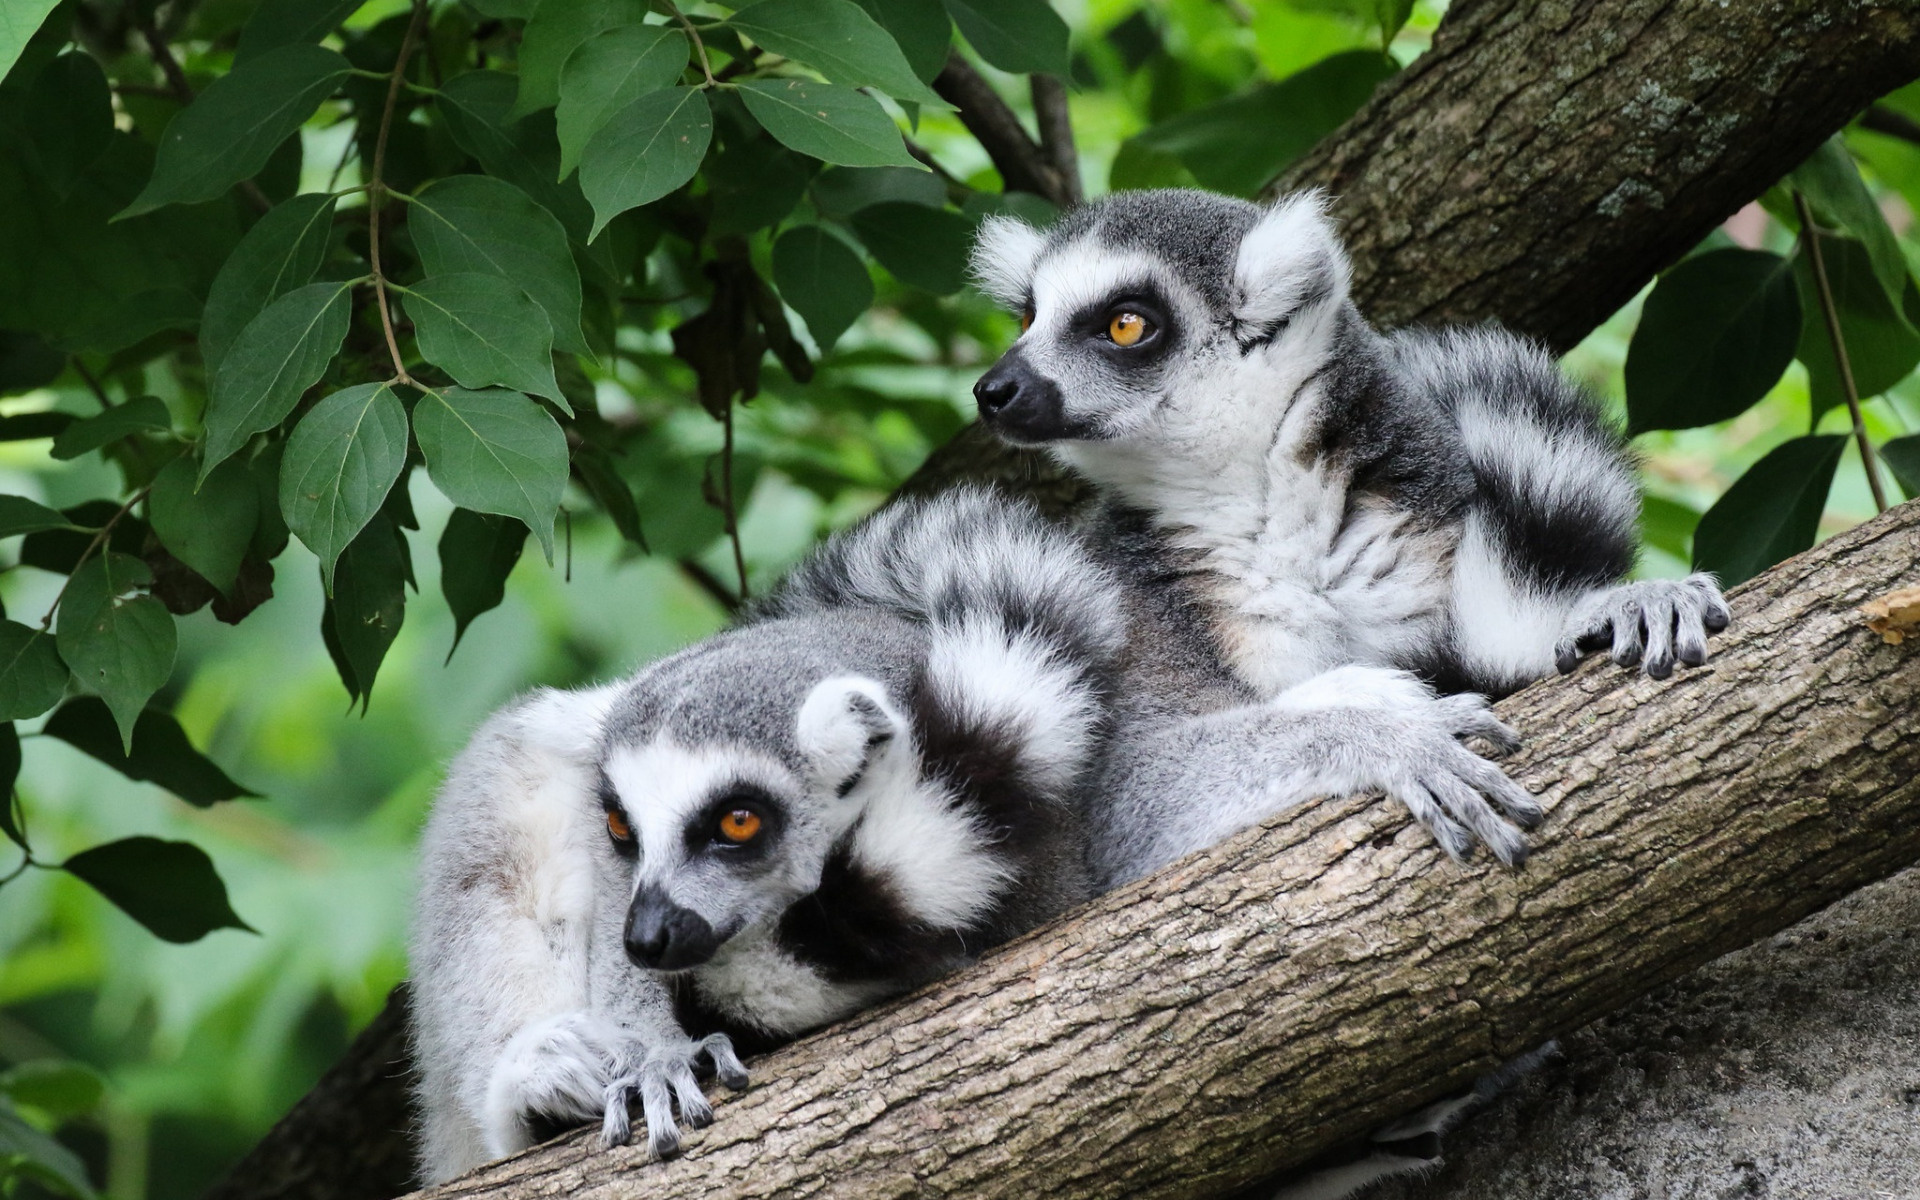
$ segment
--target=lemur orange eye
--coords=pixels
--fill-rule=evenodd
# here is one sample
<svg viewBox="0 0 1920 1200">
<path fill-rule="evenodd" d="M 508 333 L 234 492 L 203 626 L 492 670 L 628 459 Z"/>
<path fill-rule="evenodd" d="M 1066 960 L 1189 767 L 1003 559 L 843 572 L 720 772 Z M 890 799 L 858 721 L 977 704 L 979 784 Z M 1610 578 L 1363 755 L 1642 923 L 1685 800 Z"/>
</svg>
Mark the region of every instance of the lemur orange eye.
<svg viewBox="0 0 1920 1200">
<path fill-rule="evenodd" d="M 718 828 L 721 837 L 735 844 L 743 844 L 753 839 L 762 828 L 762 818 L 750 809 L 736 809 L 727 812 L 719 819 Z"/>
<path fill-rule="evenodd" d="M 1023 334 L 1031 328 L 1034 318 L 1034 313 L 1032 309 L 1024 309 L 1020 316 L 1020 327 Z"/>
<path fill-rule="evenodd" d="M 621 812 L 609 809 L 606 814 L 607 826 L 610 834 L 617 841 L 625 843 L 632 840 L 633 834 L 629 823 Z"/>
<path fill-rule="evenodd" d="M 1151 324 L 1140 314 L 1128 311 L 1120 313 L 1112 318 L 1108 331 L 1109 338 L 1115 344 L 1122 347 L 1130 347 L 1139 343 L 1151 330 Z"/>
</svg>

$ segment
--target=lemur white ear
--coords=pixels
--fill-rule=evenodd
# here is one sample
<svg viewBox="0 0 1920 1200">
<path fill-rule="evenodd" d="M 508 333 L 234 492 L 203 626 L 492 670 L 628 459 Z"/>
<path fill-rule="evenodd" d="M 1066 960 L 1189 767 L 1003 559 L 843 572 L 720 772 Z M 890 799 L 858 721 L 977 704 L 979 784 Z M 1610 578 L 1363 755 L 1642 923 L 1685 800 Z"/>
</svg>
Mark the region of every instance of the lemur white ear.
<svg viewBox="0 0 1920 1200">
<path fill-rule="evenodd" d="M 1047 240 L 1042 232 L 1018 218 L 996 214 L 982 221 L 971 252 L 971 274 L 982 291 L 1006 308 L 1017 308 L 1025 303 L 1037 260 Z"/>
<path fill-rule="evenodd" d="M 1323 192 L 1312 190 L 1283 198 L 1270 207 L 1241 240 L 1235 268 L 1236 301 L 1235 318 L 1246 332 L 1245 341 L 1271 337 L 1282 325 L 1315 304 L 1344 301 L 1349 291 L 1350 268 L 1326 209 L 1327 201 Z"/>
<path fill-rule="evenodd" d="M 886 759 L 894 747 L 907 741 L 907 724 L 888 699 L 884 688 L 876 681 L 862 676 L 837 676 L 818 683 L 800 707 L 796 733 L 798 746 L 808 761 L 816 784 L 844 798 Z"/>
</svg>

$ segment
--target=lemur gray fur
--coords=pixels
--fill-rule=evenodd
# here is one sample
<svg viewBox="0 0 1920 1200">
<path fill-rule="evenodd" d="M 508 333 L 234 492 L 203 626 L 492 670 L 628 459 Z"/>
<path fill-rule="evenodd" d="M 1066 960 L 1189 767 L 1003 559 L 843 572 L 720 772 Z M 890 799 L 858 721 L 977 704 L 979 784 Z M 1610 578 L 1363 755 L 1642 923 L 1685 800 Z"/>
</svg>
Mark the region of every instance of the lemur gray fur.
<svg viewBox="0 0 1920 1200">
<path fill-rule="evenodd" d="M 1624 444 L 1542 350 L 1494 328 L 1377 334 L 1348 299 L 1349 265 L 1317 194 L 1294 195 L 1268 207 L 1200 191 L 1121 192 L 1071 212 L 1045 232 L 1004 216 L 984 223 L 973 260 L 983 290 L 1023 315 L 1023 334 L 974 389 L 983 420 L 1011 443 L 1041 446 L 1094 482 L 1106 499 L 1094 540 L 1139 600 L 1135 641 L 1180 652 L 1138 656 L 1120 682 L 1121 724 L 1156 730 L 1129 737 L 1106 762 L 1103 790 L 1141 803 L 1166 804 L 1197 767 L 1225 777 L 1202 793 L 1266 788 L 1305 792 L 1383 790 L 1401 799 L 1456 857 L 1478 839 L 1509 863 L 1521 860 L 1536 802 L 1456 739 L 1479 734 L 1499 748 L 1514 742 L 1477 697 L 1503 695 L 1602 646 L 1656 677 L 1706 661 L 1706 637 L 1729 619 L 1713 577 L 1623 583 L 1634 557 L 1638 493 Z M 1096 873 L 1106 885 L 1231 830 L 1136 816 L 1123 824 L 1158 839 L 1153 848 L 1118 839 Z"/>
<path fill-rule="evenodd" d="M 735 1049 L 786 1039 L 925 981 L 1092 894 L 1078 797 L 1106 721 L 1106 680 L 1124 628 L 1116 585 L 1076 541 L 1023 507 L 972 491 L 893 506 L 831 542 L 739 626 L 612 685 L 577 692 L 541 691 L 492 718 L 455 762 L 428 823 L 411 956 L 423 1178 L 435 1182 L 532 1144 L 549 1126 L 600 1121 L 606 1145 L 628 1140 L 630 1098 L 638 1095 L 654 1153 L 671 1153 L 679 1139 L 672 1108 L 697 1127 L 711 1116 L 693 1069 L 708 1060 L 732 1087 L 747 1082 Z"/>
</svg>

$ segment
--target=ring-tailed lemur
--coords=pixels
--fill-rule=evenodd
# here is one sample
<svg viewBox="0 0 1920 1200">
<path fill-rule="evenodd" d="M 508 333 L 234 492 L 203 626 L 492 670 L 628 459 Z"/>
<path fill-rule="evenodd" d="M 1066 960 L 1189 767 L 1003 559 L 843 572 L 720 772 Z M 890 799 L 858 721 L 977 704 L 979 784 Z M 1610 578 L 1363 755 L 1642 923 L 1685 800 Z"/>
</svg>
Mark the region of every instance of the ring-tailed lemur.
<svg viewBox="0 0 1920 1200">
<path fill-rule="evenodd" d="M 424 1177 L 434 1182 L 531 1144 L 546 1125 L 600 1121 L 606 1144 L 628 1139 L 630 1097 L 639 1096 L 652 1150 L 668 1154 L 678 1143 L 672 1105 L 694 1126 L 711 1115 L 693 1068 L 708 1058 L 732 1087 L 747 1082 L 733 1045 L 783 1039 L 915 986 L 1090 895 L 1079 792 L 1104 728 L 1106 676 L 1123 630 L 1117 588 L 1077 542 L 1030 511 L 973 491 L 891 508 L 832 542 L 742 625 L 646 669 L 629 682 L 578 692 L 541 692 L 490 720 L 456 762 L 428 823 L 412 958 Z"/>
<path fill-rule="evenodd" d="M 1504 816 L 1526 826 L 1538 806 L 1499 772 L 1453 745 L 1455 734 L 1511 741 L 1476 700 L 1444 693 L 1504 694 L 1603 645 L 1656 678 L 1705 661 L 1707 633 L 1725 627 L 1729 614 L 1711 576 L 1623 584 L 1634 555 L 1638 498 L 1629 456 L 1588 399 L 1532 344 L 1493 329 L 1375 333 L 1348 299 L 1348 264 L 1317 194 L 1296 195 L 1267 208 L 1199 191 L 1121 192 L 1069 213 L 1047 233 L 1006 217 L 984 224 L 973 263 L 984 290 L 1023 315 L 1023 334 L 974 389 L 983 419 L 1010 442 L 1041 446 L 1094 481 L 1108 500 L 1102 543 L 1136 589 L 1160 595 L 1148 609 L 1159 642 L 1192 642 L 1188 687 L 1213 693 L 1200 703 L 1163 710 L 1162 737 L 1133 739 L 1106 767 L 1122 794 L 1152 797 L 1168 763 L 1217 759 L 1230 777 L 1310 779 L 1312 788 L 1384 790 L 1402 799 L 1456 856 L 1478 837 L 1509 863 L 1524 855 L 1525 841 Z M 1265 745 L 1271 708 L 1344 730 L 1277 765 L 1231 756 L 1230 746 Z M 1205 677 L 1216 660 L 1258 705 L 1235 708 L 1232 686 Z M 1122 682 L 1122 702 L 1137 702 L 1166 687 Z M 1138 820 L 1135 829 L 1175 829 L 1174 822 Z"/>
</svg>

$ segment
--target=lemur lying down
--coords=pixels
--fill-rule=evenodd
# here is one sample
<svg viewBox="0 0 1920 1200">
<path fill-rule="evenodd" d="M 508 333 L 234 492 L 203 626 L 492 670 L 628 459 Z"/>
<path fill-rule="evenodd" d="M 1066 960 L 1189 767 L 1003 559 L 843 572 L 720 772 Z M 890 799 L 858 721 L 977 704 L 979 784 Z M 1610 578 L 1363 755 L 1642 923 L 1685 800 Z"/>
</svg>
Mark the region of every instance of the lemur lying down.
<svg viewBox="0 0 1920 1200">
<path fill-rule="evenodd" d="M 652 1150 L 668 1154 L 679 1142 L 673 1109 L 698 1126 L 711 1112 L 692 1071 L 705 1059 L 734 1087 L 747 1081 L 735 1051 L 786 1039 L 924 982 L 1091 895 L 1082 791 L 1106 721 L 1106 682 L 1123 630 L 1117 586 L 1071 535 L 988 493 L 964 490 L 924 504 L 900 503 L 832 541 L 744 624 L 612 685 L 579 692 L 542 691 L 490 719 L 454 764 L 427 826 L 411 961 L 424 1179 L 433 1183 L 530 1145 L 555 1124 L 601 1123 L 607 1145 L 628 1140 L 630 1096 L 640 1099 Z"/>
<path fill-rule="evenodd" d="M 1023 334 L 974 389 L 983 420 L 1012 443 L 1043 446 L 1096 484 L 1107 501 L 1094 540 L 1140 600 L 1133 643 L 1180 652 L 1132 655 L 1118 687 L 1123 721 L 1158 729 L 1120 744 L 1103 768 L 1104 788 L 1132 798 L 1172 794 L 1147 782 L 1211 756 L 1219 765 L 1212 795 L 1240 794 L 1247 813 L 1217 802 L 1200 821 L 1128 820 L 1163 839 L 1095 864 L 1103 886 L 1213 840 L 1274 808 L 1271 792 L 1385 791 L 1402 800 L 1456 857 L 1478 839 L 1509 864 L 1526 854 L 1520 830 L 1538 817 L 1533 799 L 1456 740 L 1472 734 L 1509 742 L 1472 694 L 1503 695 L 1600 647 L 1657 678 L 1707 659 L 1707 636 L 1729 618 L 1713 577 L 1623 583 L 1635 555 L 1638 496 L 1630 456 L 1589 399 L 1537 347 L 1494 328 L 1377 334 L 1348 299 L 1348 264 L 1316 193 L 1290 197 L 1269 208 L 1201 191 L 1120 192 L 1070 213 L 1046 233 L 1004 216 L 984 224 L 973 262 L 984 290 L 1023 315 Z"/>
</svg>

